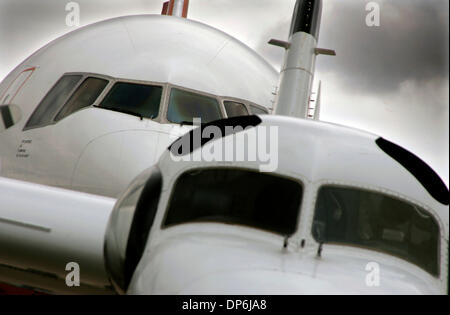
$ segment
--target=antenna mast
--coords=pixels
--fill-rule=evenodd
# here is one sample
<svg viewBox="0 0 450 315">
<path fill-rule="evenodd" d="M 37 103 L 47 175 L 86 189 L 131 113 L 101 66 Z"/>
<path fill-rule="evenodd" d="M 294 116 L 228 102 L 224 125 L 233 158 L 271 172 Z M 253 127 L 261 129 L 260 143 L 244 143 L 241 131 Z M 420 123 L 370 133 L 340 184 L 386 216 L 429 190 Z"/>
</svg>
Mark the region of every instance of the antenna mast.
<svg viewBox="0 0 450 315">
<path fill-rule="evenodd" d="M 288 42 L 271 39 L 269 43 L 286 49 L 283 66 L 280 75 L 280 87 L 275 107 L 275 114 L 307 119 L 308 115 L 308 111 L 314 72 L 316 56 L 320 54 L 331 55 L 336 55 L 333 50 L 322 49 L 317 47 L 321 19 L 322 7 L 322 0 L 297 0 L 295 7 L 290 30 Z"/>
</svg>

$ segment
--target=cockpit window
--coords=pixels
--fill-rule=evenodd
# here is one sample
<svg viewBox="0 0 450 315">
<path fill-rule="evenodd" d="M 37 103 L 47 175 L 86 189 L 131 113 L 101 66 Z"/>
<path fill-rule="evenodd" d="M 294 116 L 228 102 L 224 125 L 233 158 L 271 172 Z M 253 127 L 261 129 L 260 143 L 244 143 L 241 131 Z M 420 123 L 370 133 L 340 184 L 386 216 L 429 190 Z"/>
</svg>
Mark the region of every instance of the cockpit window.
<svg viewBox="0 0 450 315">
<path fill-rule="evenodd" d="M 248 111 L 244 104 L 232 101 L 224 101 L 224 105 L 227 113 L 228 118 L 240 116 L 245 116 L 249 115 Z"/>
<path fill-rule="evenodd" d="M 20 121 L 22 117 L 22 112 L 19 106 L 10 104 L 8 105 L 0 105 L 0 133 L 5 130 L 12 127 Z"/>
<path fill-rule="evenodd" d="M 265 115 L 269 113 L 265 110 L 261 108 L 251 105 L 249 105 L 250 107 L 250 111 L 251 109 L 252 114 L 257 115 Z"/>
<path fill-rule="evenodd" d="M 130 83 L 120 82 L 115 84 L 111 90 L 101 103 L 100 107 L 111 110 L 138 116 L 142 118 L 148 118 L 152 119 L 158 116 L 162 95 L 163 87 L 158 86 Z"/>
<path fill-rule="evenodd" d="M 220 110 L 218 101 L 214 98 L 178 89 L 172 88 L 170 96 L 167 118 L 170 122 L 182 124 L 192 124 L 194 118 L 201 118 L 201 123 L 208 123 L 212 121 L 219 120 L 222 116 Z"/>
<path fill-rule="evenodd" d="M 44 98 L 40 103 L 26 124 L 25 129 L 34 127 L 38 127 L 46 125 L 52 123 L 55 116 L 63 105 L 66 100 L 69 96 L 71 92 L 76 86 L 81 79 L 83 75 L 64 75 L 53 87 L 47 94 Z"/>
<path fill-rule="evenodd" d="M 343 244 L 364 247 L 396 256 L 404 259 L 424 269 L 433 275 L 438 276 L 439 272 L 439 244 L 440 234 L 439 225 L 431 214 L 418 206 L 378 193 L 352 188 L 325 186 L 320 189 L 316 205 L 313 229 L 313 236 L 318 242 Z"/>
<path fill-rule="evenodd" d="M 163 224 L 166 227 L 179 224 L 201 222 L 212 222 L 247 226 L 264 230 L 286 236 L 295 233 L 303 191 L 302 185 L 296 181 L 263 173 L 237 169 L 222 169 L 209 169 L 189 171 L 180 176 L 174 187 L 167 214 Z"/>
<path fill-rule="evenodd" d="M 67 102 L 58 114 L 55 119 L 56 122 L 81 109 L 92 105 L 104 89 L 109 81 L 98 78 L 90 77 L 83 81 L 83 82 L 69 99 Z"/>
</svg>

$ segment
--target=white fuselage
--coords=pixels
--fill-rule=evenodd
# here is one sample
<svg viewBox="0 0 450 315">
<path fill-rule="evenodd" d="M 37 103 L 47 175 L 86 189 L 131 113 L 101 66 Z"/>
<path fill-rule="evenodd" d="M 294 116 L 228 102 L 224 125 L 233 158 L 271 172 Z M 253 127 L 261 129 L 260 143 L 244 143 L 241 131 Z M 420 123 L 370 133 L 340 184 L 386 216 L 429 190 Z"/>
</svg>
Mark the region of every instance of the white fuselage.
<svg viewBox="0 0 450 315">
<path fill-rule="evenodd" d="M 163 185 L 158 207 L 145 250 L 128 289 L 130 294 L 368 294 L 446 294 L 448 272 L 448 207 L 434 199 L 417 179 L 376 145 L 376 136 L 341 126 L 277 116 L 262 116 L 262 124 L 255 128 L 256 132 L 247 131 L 235 141 L 257 141 L 257 134 L 270 126 L 278 126 L 279 140 L 278 144 L 279 160 L 277 171 L 267 175 L 291 179 L 302 184 L 303 193 L 296 230 L 286 241 L 285 236 L 240 224 L 214 222 L 214 218 L 169 225 L 165 223 L 176 196 L 174 190 L 182 175 L 191 171 L 194 176 L 204 170 L 213 169 L 224 171 L 235 169 L 259 172 L 260 161 L 226 162 L 175 162 L 167 150 L 157 165 L 161 172 Z M 325 243 L 319 255 L 320 244 L 313 235 L 315 215 L 318 210 L 320 189 L 331 186 L 360 190 L 396 199 L 419 208 L 434 218 L 439 231 L 438 246 L 433 254 L 440 265 L 438 275 L 432 275 L 414 262 L 391 254 L 389 247 L 375 247 L 376 240 L 359 245 L 346 242 Z M 118 219 L 110 228 L 119 240 L 133 210 L 120 206 L 127 198 L 117 202 L 112 218 Z M 405 238 L 392 239 L 390 235 L 402 235 L 400 226 L 385 227 L 377 240 L 395 247 L 406 242 Z M 352 211 L 361 211 L 360 222 L 364 222 L 364 203 L 355 208 L 337 201 L 344 214 L 333 223 L 338 227 Z M 426 238 L 419 230 L 426 226 L 411 222 L 410 247 L 423 242 Z M 204 188 L 224 203 L 238 192 L 225 186 L 219 193 L 210 187 Z M 347 235 L 367 230 L 365 224 L 347 221 Z M 229 136 L 206 144 L 202 149 L 206 151 L 213 150 L 214 142 L 226 144 L 235 136 Z M 280 207 L 286 200 L 280 200 L 269 210 L 282 217 L 287 209 Z M 374 263 L 378 269 L 379 281 L 372 284 L 371 280 Z M 191 200 L 199 200 L 202 187 L 200 183 Z M 208 198 L 201 201 L 192 201 L 205 211 Z M 254 187 L 244 187 L 250 197 Z M 376 206 L 376 198 L 365 200 Z M 217 203 L 217 213 L 224 211 Z M 107 254 L 106 259 L 120 256 Z M 191 208 L 186 204 L 185 212 Z M 129 191 L 137 186 L 132 184 Z M 391 211 L 404 211 L 398 208 Z"/>
<path fill-rule="evenodd" d="M 271 192 L 278 187 L 269 185 L 260 191 L 251 191 L 259 182 L 250 182 L 239 191 L 232 190 L 241 182 L 226 182 L 222 188 L 214 186 L 223 176 L 197 186 L 195 182 L 180 193 L 196 215 L 210 211 L 211 217 L 180 220 L 174 224 L 166 223 L 177 184 L 184 174 L 194 177 L 208 169 L 226 171 L 232 169 L 259 174 L 261 163 L 253 160 L 209 161 L 201 160 L 175 161 L 168 151 L 169 144 L 193 128 L 181 122 L 175 123 L 169 118 L 172 92 L 177 89 L 217 102 L 221 119 L 230 116 L 224 102 L 240 103 L 249 113 L 271 112 L 278 73 L 250 49 L 222 32 L 196 22 L 168 16 L 131 16 L 100 22 L 64 36 L 41 49 L 16 68 L 0 85 L 0 249 L 0 275 L 0 281 L 54 293 L 110 293 L 113 285 L 119 293 L 142 294 L 330 294 L 339 293 L 400 294 L 444 294 L 448 281 L 448 205 L 437 199 L 415 175 L 379 148 L 376 136 L 336 125 L 278 116 L 260 116 L 258 125 L 241 133 L 240 144 L 262 144 L 253 132 L 276 128 L 276 167 L 269 176 L 283 179 L 302 187 L 301 193 L 281 198 Z M 313 233 L 320 190 L 329 187 L 345 188 L 376 197 L 362 199 L 375 208 L 375 223 L 381 206 L 375 202 L 382 199 L 396 200 L 408 209 L 411 218 L 406 224 L 425 233 L 404 233 L 403 226 L 375 226 L 378 231 L 364 235 L 364 248 L 350 242 L 323 244 Z M 75 75 L 106 80 L 107 84 L 95 100 L 60 120 L 55 119 L 84 81 L 80 80 L 64 101 L 50 103 L 61 108 L 43 124 L 27 125 L 49 92 L 64 75 Z M 306 73 L 301 60 L 287 60 L 282 79 L 280 115 L 304 117 L 314 65 L 314 56 L 309 48 L 317 46 L 315 39 L 300 34 L 294 38 L 293 52 L 306 47 L 311 58 L 306 61 Z M 162 87 L 157 116 L 142 117 L 100 107 L 118 82 Z M 252 197 L 256 216 L 251 218 L 256 222 L 275 212 L 275 219 L 283 216 L 286 208 L 279 205 L 301 196 L 295 208 L 296 219 L 286 221 L 295 227 L 288 237 L 277 231 L 265 230 L 253 222 L 238 224 L 216 221 L 230 208 Z M 422 256 L 408 250 L 397 257 L 390 247 L 401 249 L 398 244 L 414 245 L 423 250 L 428 240 L 435 240 L 434 261 L 422 263 Z M 81 288 L 69 288 L 64 283 L 65 263 L 78 262 L 84 273 Z M 358 227 L 345 232 L 372 232 L 364 223 L 372 223 L 365 212 L 364 202 L 346 212 L 360 214 Z M 381 270 L 381 284 L 373 286 L 367 284 L 367 266 L 375 262 Z M 344 224 L 343 207 L 336 199 L 324 211 L 333 210 L 339 224 Z M 211 150 L 216 143 L 231 141 L 232 135 L 205 144 L 204 149 Z M 370 242 L 371 238 L 384 246 L 379 250 Z M 237 214 L 247 209 L 232 208 Z M 133 247 L 142 244 L 141 253 Z M 217 208 L 224 213 L 211 211 Z"/>
<path fill-rule="evenodd" d="M 117 18 L 88 26 L 57 39 L 35 53 L 10 73 L 0 85 L 0 106 L 8 106 L 14 114 L 14 124 L 7 129 L 0 122 L 0 176 L 108 196 L 115 197 L 143 170 L 156 163 L 161 153 L 171 142 L 192 127 L 171 123 L 167 118 L 167 110 L 171 89 L 175 87 L 201 95 L 215 98 L 220 105 L 221 118 L 227 117 L 223 102 L 229 100 L 242 102 L 250 112 L 250 105 L 266 111 L 271 109 L 277 74 L 272 67 L 250 49 L 233 38 L 213 28 L 194 21 L 168 16 L 143 15 Z M 158 117 L 149 119 L 87 106 L 58 121 L 51 121 L 43 125 L 27 128 L 27 122 L 46 95 L 60 78 L 68 74 L 79 74 L 86 78 L 91 76 L 108 80 L 108 85 L 91 105 L 99 105 L 117 81 L 150 85 L 157 84 L 164 88 Z"/>
</svg>

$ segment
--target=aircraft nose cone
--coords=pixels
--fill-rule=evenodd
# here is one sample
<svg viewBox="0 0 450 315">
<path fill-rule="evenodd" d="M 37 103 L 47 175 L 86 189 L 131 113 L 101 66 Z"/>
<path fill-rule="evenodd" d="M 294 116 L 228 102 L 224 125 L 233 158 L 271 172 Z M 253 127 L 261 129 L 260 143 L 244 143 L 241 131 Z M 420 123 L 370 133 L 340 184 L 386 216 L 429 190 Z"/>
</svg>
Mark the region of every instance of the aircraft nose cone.
<svg viewBox="0 0 450 315">
<path fill-rule="evenodd" d="M 298 295 L 321 294 L 357 294 L 357 292 L 346 292 L 327 281 L 312 278 L 308 276 L 272 270 L 244 270 L 240 271 L 223 273 L 208 276 L 189 285 L 180 292 L 180 294 L 197 295 L 204 295 L 208 294 L 219 295 L 226 295 L 230 294 L 237 295 Z"/>
</svg>

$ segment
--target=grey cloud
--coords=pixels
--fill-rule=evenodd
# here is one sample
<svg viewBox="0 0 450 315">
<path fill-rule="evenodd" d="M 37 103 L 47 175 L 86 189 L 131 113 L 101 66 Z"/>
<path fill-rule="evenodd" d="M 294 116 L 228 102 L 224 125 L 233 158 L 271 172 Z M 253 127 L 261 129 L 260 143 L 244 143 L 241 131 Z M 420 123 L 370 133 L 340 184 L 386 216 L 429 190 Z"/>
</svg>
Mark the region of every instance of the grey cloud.
<svg viewBox="0 0 450 315">
<path fill-rule="evenodd" d="M 70 27 L 66 25 L 66 16 L 68 13 L 65 9 L 67 3 L 72 2 L 69 0 L 0 0 L 0 80 L 22 60 L 48 42 L 68 32 L 75 30 L 75 27 Z M 80 6 L 80 22 L 82 26 L 112 17 L 131 14 L 159 13 L 162 7 L 163 0 L 135 0 L 131 1 L 117 0 L 100 1 L 84 0 L 75 0 Z"/>
<path fill-rule="evenodd" d="M 354 1 L 346 0 L 335 4 L 332 11 L 327 11 L 324 15 L 320 41 L 321 45 L 336 49 L 339 57 L 333 58 L 321 58 L 318 64 L 318 70 L 322 72 L 333 72 L 341 74 L 341 85 L 363 92 L 374 93 L 392 92 L 398 89 L 400 84 L 408 80 L 423 82 L 437 78 L 448 79 L 448 1 L 444 0 L 411 1 L 400 1 L 388 0 L 381 2 L 381 26 L 369 28 L 365 24 L 365 18 L 367 14 L 365 10 L 365 1 L 359 1 L 360 5 L 355 5 Z"/>
<path fill-rule="evenodd" d="M 448 79 L 448 1 L 444 0 L 410 1 L 398 1 L 390 0 L 379 2 L 381 6 L 381 27 L 366 27 L 365 18 L 368 13 L 365 9 L 366 1 L 345 0 L 333 3 L 329 0 L 324 2 L 324 8 L 319 45 L 325 48 L 331 48 L 337 50 L 337 58 L 319 57 L 317 64 L 317 71 L 324 73 L 331 72 L 339 74 L 340 78 L 339 84 L 344 88 L 349 88 L 365 93 L 375 93 L 392 92 L 398 89 L 400 84 L 408 80 L 413 80 L 421 82 L 437 78 Z M 281 62 L 282 54 L 279 49 L 268 47 L 265 40 L 259 43 L 257 50 L 261 53 L 273 64 L 279 67 Z M 275 38 L 286 39 L 290 21 L 282 20 L 269 31 Z"/>
</svg>

